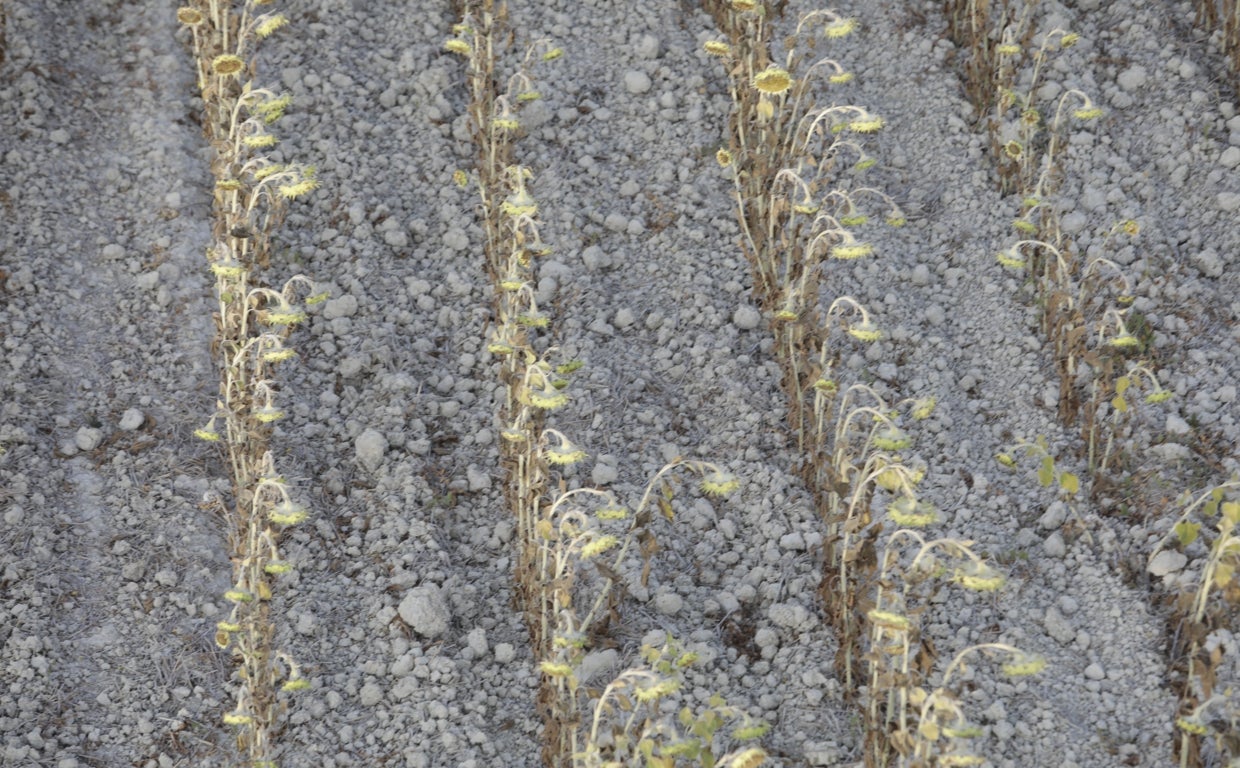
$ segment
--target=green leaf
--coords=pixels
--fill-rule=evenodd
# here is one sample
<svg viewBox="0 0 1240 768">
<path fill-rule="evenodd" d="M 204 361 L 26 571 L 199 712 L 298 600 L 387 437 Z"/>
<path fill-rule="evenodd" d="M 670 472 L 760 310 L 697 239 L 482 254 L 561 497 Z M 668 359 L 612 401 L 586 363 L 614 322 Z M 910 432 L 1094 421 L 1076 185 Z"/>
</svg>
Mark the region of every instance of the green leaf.
<svg viewBox="0 0 1240 768">
<path fill-rule="evenodd" d="M 1174 531 L 1182 547 L 1186 547 L 1193 543 L 1197 538 L 1201 527 L 1199 523 L 1192 522 L 1185 520 L 1178 523 L 1174 526 Z"/>
<path fill-rule="evenodd" d="M 671 503 L 666 498 L 658 498 L 657 503 L 663 516 L 669 521 L 674 520 L 674 509 Z"/>
<path fill-rule="evenodd" d="M 1059 480 L 1060 485 L 1063 490 L 1070 494 L 1076 494 L 1079 490 L 1079 479 L 1074 473 L 1065 472 L 1060 475 Z"/>
<path fill-rule="evenodd" d="M 1131 384 L 1131 378 L 1128 376 L 1124 376 L 1117 379 L 1115 388 L 1116 394 L 1121 396 L 1124 394 Z"/>
<path fill-rule="evenodd" d="M 1049 456 L 1045 456 L 1042 461 L 1040 469 L 1037 476 L 1042 487 L 1049 487 L 1054 481 L 1054 460 Z"/>
<path fill-rule="evenodd" d="M 682 708 L 678 714 L 678 719 L 682 727 L 689 728 L 693 721 L 694 717 L 692 712 L 689 707 L 686 706 Z"/>
<path fill-rule="evenodd" d="M 1240 503 L 1236 502 L 1225 502 L 1221 504 L 1223 518 L 1233 526 L 1240 524 Z"/>
<path fill-rule="evenodd" d="M 1235 574 L 1235 565 L 1225 562 L 1221 562 L 1217 564 L 1214 574 L 1213 581 L 1215 589 L 1223 589 L 1231 582 Z"/>
<path fill-rule="evenodd" d="M 1112 407 L 1119 413 L 1126 413 L 1128 410 L 1128 405 L 1126 399 L 1118 395 L 1111 400 Z"/>
<path fill-rule="evenodd" d="M 1211 516 L 1217 513 L 1224 494 L 1224 489 L 1221 487 L 1217 487 L 1212 490 L 1210 501 L 1206 502 L 1203 508 L 1203 513 L 1207 516 Z"/>
<path fill-rule="evenodd" d="M 637 746 L 638 753 L 642 755 L 649 761 L 652 757 L 655 745 L 654 741 L 648 737 L 647 737 L 640 740 Z"/>
</svg>

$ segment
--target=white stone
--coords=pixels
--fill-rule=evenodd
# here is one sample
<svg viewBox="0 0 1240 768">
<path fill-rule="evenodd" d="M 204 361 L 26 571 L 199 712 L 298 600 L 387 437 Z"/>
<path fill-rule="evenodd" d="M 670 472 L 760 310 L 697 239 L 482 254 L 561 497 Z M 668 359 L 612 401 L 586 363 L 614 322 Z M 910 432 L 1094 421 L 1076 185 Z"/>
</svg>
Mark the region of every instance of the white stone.
<svg viewBox="0 0 1240 768">
<path fill-rule="evenodd" d="M 1172 413 L 1167 416 L 1165 428 L 1168 434 L 1176 436 L 1184 436 L 1189 434 L 1192 430 L 1191 425 L 1184 419 L 1177 414 Z"/>
<path fill-rule="evenodd" d="M 640 71 L 634 70 L 630 70 L 624 74 L 623 79 L 625 88 L 631 95 L 644 94 L 650 90 L 652 85 L 651 80 L 648 75 Z"/>
<path fill-rule="evenodd" d="M 635 52 L 640 59 L 654 59 L 659 57 L 661 50 L 661 41 L 657 38 L 648 34 L 642 36 L 637 42 L 635 46 Z"/>
<path fill-rule="evenodd" d="M 392 687 L 390 691 L 391 698 L 396 701 L 402 701 L 407 699 L 415 693 L 419 687 L 420 684 L 417 676 L 409 675 L 398 680 Z"/>
<path fill-rule="evenodd" d="M 1088 222 L 1088 218 L 1082 213 L 1078 211 L 1071 211 L 1061 218 L 1061 228 L 1066 232 L 1070 234 L 1077 234 L 1084 230 Z"/>
<path fill-rule="evenodd" d="M 119 422 L 119 428 L 124 431 L 133 431 L 139 429 L 145 421 L 145 417 L 141 410 L 134 408 L 130 408 L 125 411 Z"/>
<path fill-rule="evenodd" d="M 1098 663 L 1090 663 L 1084 671 L 1084 675 L 1087 679 L 1094 680 L 1101 680 L 1105 678 L 1105 671 Z"/>
<path fill-rule="evenodd" d="M 350 378 L 359 374 L 365 365 L 366 361 L 363 357 L 351 356 L 345 358 L 338 363 L 337 367 L 337 371 L 343 378 Z"/>
<path fill-rule="evenodd" d="M 1144 66 L 1136 65 L 1125 70 L 1118 75 L 1117 81 L 1121 88 L 1127 91 L 1133 91 L 1144 86 L 1147 80 L 1147 74 Z"/>
<path fill-rule="evenodd" d="M 752 330 L 758 327 L 762 318 L 761 314 L 758 309 L 750 305 L 741 305 L 734 311 L 732 321 L 740 330 Z"/>
<path fill-rule="evenodd" d="M 1159 445 L 1151 446 L 1146 449 L 1146 453 L 1164 462 L 1170 462 L 1185 461 L 1192 457 L 1192 452 L 1188 447 L 1177 443 L 1164 443 Z"/>
<path fill-rule="evenodd" d="M 357 460 L 370 471 L 376 470 L 382 463 L 389 444 L 387 438 L 377 430 L 370 428 L 361 433 L 355 440 L 355 449 Z"/>
<path fill-rule="evenodd" d="M 1222 276 L 1224 269 L 1224 262 L 1216 250 L 1208 248 L 1199 252 L 1192 257 L 1192 262 L 1204 276 L 1215 278 Z"/>
<path fill-rule="evenodd" d="M 586 683 L 596 680 L 608 680 L 613 676 L 613 672 L 619 666 L 619 653 L 614 649 L 606 649 L 589 653 L 583 658 L 577 671 L 579 682 Z"/>
<path fill-rule="evenodd" d="M 799 532 L 794 532 L 781 536 L 779 544 L 782 549 L 797 551 L 802 551 L 806 549 L 806 543 L 803 535 Z"/>
<path fill-rule="evenodd" d="M 1047 610 L 1043 623 L 1045 629 L 1049 635 L 1060 643 L 1068 644 L 1076 637 L 1076 630 L 1071 624 L 1056 608 L 1052 607 Z"/>
<path fill-rule="evenodd" d="M 768 627 L 762 627 L 755 632 L 753 637 L 755 645 L 764 649 L 778 646 L 778 633 L 774 630 Z"/>
<path fill-rule="evenodd" d="M 632 311 L 627 308 L 622 308 L 617 310 L 613 318 L 613 324 L 618 328 L 623 329 L 632 325 L 635 321 L 635 317 Z"/>
<path fill-rule="evenodd" d="M 1107 206 L 1106 196 L 1104 192 L 1098 188 L 1092 185 L 1087 185 L 1082 191 L 1080 202 L 1081 206 L 1088 210 L 1096 212 L 1104 211 Z"/>
<path fill-rule="evenodd" d="M 56 144 L 67 144 L 70 140 L 70 135 L 65 129 L 55 129 L 50 132 L 49 137 L 50 141 Z"/>
<path fill-rule="evenodd" d="M 402 620 L 418 634 L 428 638 L 439 637 L 447 631 L 450 619 L 449 609 L 440 589 L 432 584 L 425 584 L 414 588 L 408 593 L 398 606 L 398 612 Z"/>
<path fill-rule="evenodd" d="M 399 658 L 391 665 L 390 674 L 395 677 L 403 677 L 409 674 L 413 669 L 415 665 L 415 658 L 412 652 L 403 655 Z"/>
<path fill-rule="evenodd" d="M 443 234 L 442 240 L 443 244 L 455 251 L 459 252 L 467 250 L 471 244 L 468 236 L 463 230 L 456 228 L 451 228 Z"/>
<path fill-rule="evenodd" d="M 488 651 L 488 643 L 486 637 L 486 629 L 478 627 L 469 632 L 467 636 L 467 646 L 474 652 L 475 656 L 481 656 Z"/>
<path fill-rule="evenodd" d="M 593 245 L 586 248 L 582 253 L 582 259 L 587 269 L 592 271 L 605 269 L 613 264 L 611 257 L 607 252 L 597 245 Z"/>
<path fill-rule="evenodd" d="M 361 689 L 359 693 L 359 698 L 360 702 L 363 706 L 370 707 L 379 703 L 383 698 L 383 690 L 379 685 L 373 682 L 367 682 Z"/>
<path fill-rule="evenodd" d="M 1065 556 L 1066 552 L 1066 545 L 1064 539 L 1059 531 L 1054 531 L 1043 543 L 1043 550 L 1049 557 L 1056 558 L 1061 558 Z"/>
<path fill-rule="evenodd" d="M 672 616 L 680 612 L 683 607 L 683 600 L 678 594 L 669 592 L 657 595 L 654 601 L 656 610 L 661 614 L 667 616 Z"/>
<path fill-rule="evenodd" d="M 591 473 L 591 479 L 594 484 L 600 486 L 607 485 L 615 481 L 618 477 L 618 471 L 616 467 L 609 463 L 605 463 L 600 460 L 594 466 Z"/>
<path fill-rule="evenodd" d="M 103 441 L 103 432 L 99 429 L 85 426 L 78 429 L 74 439 L 76 446 L 83 451 L 91 451 L 98 447 Z"/>
<path fill-rule="evenodd" d="M 776 603 L 771 605 L 768 611 L 768 617 L 775 625 L 791 629 L 796 629 L 805 625 L 810 619 L 809 613 L 805 607 L 796 603 Z"/>
<path fill-rule="evenodd" d="M 1066 506 L 1063 502 L 1057 501 L 1051 504 L 1039 519 L 1038 526 L 1044 530 L 1049 530 L 1057 528 L 1064 523 L 1067 514 L 1067 510 Z"/>
<path fill-rule="evenodd" d="M 1172 550 L 1162 550 L 1152 558 L 1147 567 L 1147 571 L 1153 576 L 1162 577 L 1180 570 L 1187 564 L 1187 557 L 1183 553 Z"/>
<path fill-rule="evenodd" d="M 317 620 L 313 614 L 306 612 L 301 612 L 297 617 L 295 627 L 295 631 L 303 635 L 311 635 L 315 632 L 317 625 Z"/>
<path fill-rule="evenodd" d="M 466 478 L 471 492 L 486 490 L 491 487 L 491 479 L 490 475 L 483 471 L 475 465 L 470 465 L 466 471 Z"/>
<path fill-rule="evenodd" d="M 1234 212 L 1240 208 L 1240 194 L 1229 192 L 1219 192 L 1216 198 L 1216 202 L 1220 210 L 1229 213 Z"/>
<path fill-rule="evenodd" d="M 1220 154 L 1220 163 L 1227 168 L 1234 168 L 1240 164 L 1240 147 L 1230 146 Z"/>
<path fill-rule="evenodd" d="M 494 648 L 494 652 L 495 658 L 498 663 L 505 664 L 511 663 L 515 658 L 515 649 L 513 645 L 508 643 L 498 643 Z"/>
<path fill-rule="evenodd" d="M 358 301 L 356 297 L 348 294 L 336 298 L 330 299 L 324 304 L 323 317 L 328 320 L 332 320 L 342 317 L 348 317 L 354 315 L 358 309 Z"/>
<path fill-rule="evenodd" d="M 810 766 L 833 766 L 841 763 L 841 749 L 833 742 L 806 742 L 803 748 L 805 759 Z"/>
</svg>

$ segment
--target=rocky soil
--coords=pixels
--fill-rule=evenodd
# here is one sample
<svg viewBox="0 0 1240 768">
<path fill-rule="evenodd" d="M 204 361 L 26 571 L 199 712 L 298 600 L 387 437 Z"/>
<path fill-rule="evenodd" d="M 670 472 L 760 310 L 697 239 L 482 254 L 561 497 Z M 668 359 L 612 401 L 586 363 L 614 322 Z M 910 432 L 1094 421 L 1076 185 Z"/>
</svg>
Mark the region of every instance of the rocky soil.
<svg viewBox="0 0 1240 768">
<path fill-rule="evenodd" d="M 828 273 L 823 300 L 849 294 L 867 306 L 888 337 L 844 352 L 848 375 L 897 398 L 935 395 L 940 408 L 915 434 L 927 495 L 946 515 L 935 534 L 968 539 L 1008 572 L 1006 589 L 991 597 L 949 589 L 923 621 L 943 661 L 970 643 L 1004 641 L 1047 656 L 1047 670 L 1017 684 L 978 666 L 965 702 L 987 732 L 977 745 L 998 766 L 1167 766 L 1176 700 L 1169 686 L 1163 583 L 1183 574 L 1147 572 L 1146 561 L 1175 518 L 1178 493 L 1203 489 L 1237 472 L 1236 374 L 1240 373 L 1240 120 L 1217 47 L 1191 26 L 1192 6 L 1160 0 L 1042 2 L 1040 28 L 1079 31 L 1082 41 L 1053 60 L 1046 86 L 1089 93 L 1108 114 L 1073 133 L 1062 193 L 1064 227 L 1084 253 L 1123 218 L 1140 222 L 1141 237 L 1111 254 L 1129 276 L 1152 334 L 1158 374 L 1177 399 L 1143 409 L 1127 446 L 1142 472 L 1124 512 L 1083 504 L 1072 514 L 1026 470 L 1005 471 L 993 458 L 1016 439 L 1043 436 L 1077 472 L 1072 432 L 1057 425 L 1055 371 L 1028 292 L 993 256 L 1009 244 L 1019 200 L 997 192 L 987 138 L 977 131 L 938 3 L 840 1 L 834 7 L 861 22 L 857 34 L 820 47 L 857 76 L 825 98 L 863 105 L 887 121 L 866 147 L 880 162 L 863 181 L 897 198 L 910 216 L 906 228 L 866 231 L 879 255 Z M 220 454 L 191 436 L 212 411 L 217 386 L 209 349 L 213 285 L 202 254 L 209 238 L 210 180 L 188 52 L 169 3 L 7 1 L 6 59 L 0 67 L 0 480 L 0 764 L 81 767 L 229 765 L 230 662 L 212 640 L 230 575 L 224 525 L 212 500 L 229 491 Z M 333 292 L 294 341 L 302 356 L 283 386 L 290 413 L 275 434 L 280 465 L 315 511 L 284 548 L 300 566 L 274 597 L 278 643 L 301 661 L 314 687 L 293 700 L 282 737 L 285 767 L 537 765 L 536 671 L 512 592 L 511 535 L 496 447 L 497 366 L 486 350 L 490 302 L 473 191 L 452 184 L 452 171 L 472 164 L 461 62 L 441 48 L 455 20 L 448 0 L 412 4 L 349 0 L 287 0 L 291 25 L 263 45 L 258 79 L 295 95 L 275 157 L 317 164 L 323 189 L 295 205 L 282 231 L 272 281 L 303 272 Z M 572 403 L 553 423 L 592 454 L 565 482 L 607 486 L 629 499 L 673 456 L 713 459 L 743 479 L 743 489 L 721 501 L 684 486 L 675 521 L 661 524 L 649 587 L 631 582 L 614 650 L 592 656 L 596 684 L 633 663 L 641 641 L 673 634 L 703 654 L 689 696 L 700 701 L 715 692 L 774 725 L 764 742 L 777 766 L 849 766 L 859 758 L 859 719 L 832 671 L 836 640 L 818 605 L 821 528 L 783 432 L 785 406 L 766 322 L 754 308 L 726 177 L 715 161 L 730 109 L 722 67 L 701 50 L 719 32 L 693 1 L 513 0 L 510 11 L 520 40 L 554 39 L 567 56 L 545 68 L 517 155 L 531 169 L 552 254 L 541 264 L 539 290 L 566 355 L 584 360 Z"/>
</svg>

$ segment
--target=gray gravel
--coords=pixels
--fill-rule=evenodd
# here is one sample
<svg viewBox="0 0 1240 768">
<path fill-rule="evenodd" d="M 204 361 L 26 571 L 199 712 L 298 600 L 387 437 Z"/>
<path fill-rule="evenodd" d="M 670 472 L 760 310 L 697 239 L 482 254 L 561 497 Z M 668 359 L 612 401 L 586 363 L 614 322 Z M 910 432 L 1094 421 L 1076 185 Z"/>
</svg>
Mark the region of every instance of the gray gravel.
<svg viewBox="0 0 1240 768">
<path fill-rule="evenodd" d="M 914 434 L 927 496 L 946 514 L 935 534 L 968 539 L 1007 570 L 1010 583 L 995 597 L 948 589 L 922 620 L 943 661 L 970 643 L 1004 641 L 1047 656 L 1046 671 L 1015 683 L 980 665 L 969 674 L 968 709 L 987 730 L 977 746 L 999 766 L 1168 765 L 1174 697 L 1166 685 L 1164 619 L 1146 587 L 1146 561 L 1175 518 L 1167 500 L 1238 471 L 1236 385 L 1240 367 L 1239 119 L 1216 52 L 1190 30 L 1191 4 L 1142 1 L 1043 3 L 1044 24 L 1080 31 L 1081 43 L 1052 60 L 1047 81 L 1088 92 L 1109 114 L 1073 136 L 1061 198 L 1079 251 L 1090 253 L 1117 219 L 1140 221 L 1140 240 L 1118 255 L 1153 334 L 1160 376 L 1177 399 L 1142 411 L 1128 439 L 1143 471 L 1166 489 L 1160 506 L 1118 515 L 1086 503 L 1070 511 L 1027 470 L 1005 471 L 992 458 L 1016 439 L 1045 435 L 1070 470 L 1084 472 L 1055 416 L 1055 373 L 1027 291 L 993 257 L 1010 243 L 1017 202 L 996 192 L 985 137 L 975 133 L 936 2 L 847 2 L 835 6 L 863 23 L 859 34 L 822 49 L 858 76 L 826 97 L 867 106 L 888 124 L 866 147 L 881 162 L 863 182 L 896 196 L 911 218 L 904 229 L 867 228 L 878 257 L 827 269 L 823 299 L 853 295 L 888 333 L 881 343 L 844 349 L 848 374 L 894 398 L 935 395 L 940 407 Z M 230 740 L 219 719 L 231 696 L 230 665 L 212 639 L 231 572 L 218 500 L 228 489 L 219 453 L 191 437 L 214 407 L 210 279 L 201 255 L 209 234 L 209 176 L 189 62 L 170 7 L 116 2 L 59 14 L 28 0 L 9 0 L 6 61 L 0 68 L 0 321 L 0 508 L 0 764 L 21 767 L 228 765 Z M 271 279 L 305 273 L 332 290 L 293 341 L 301 356 L 282 387 L 289 415 L 276 431 L 277 463 L 315 513 L 289 536 L 283 554 L 299 564 L 272 600 L 279 644 L 297 658 L 314 686 L 291 703 L 281 764 L 286 767 L 537 765 L 536 675 L 511 588 L 513 525 L 506 511 L 496 445 L 497 367 L 485 347 L 490 303 L 473 189 L 457 189 L 451 172 L 471 166 L 461 62 L 440 48 L 453 22 L 450 5 L 294 0 L 282 4 L 293 25 L 264 44 L 259 78 L 294 93 L 275 158 L 317 164 L 324 188 L 290 211 Z M 565 482 L 603 485 L 628 500 L 673 456 L 714 460 L 745 482 L 728 500 L 706 499 L 686 484 L 644 587 L 631 570 L 615 647 L 587 660 L 597 681 L 634 663 L 639 643 L 670 631 L 702 655 L 688 694 L 703 700 L 713 691 L 771 723 L 772 766 L 849 766 L 859 758 L 858 720 L 832 672 L 836 641 L 817 600 L 821 531 L 784 435 L 780 374 L 737 242 L 729 183 L 715 162 L 729 107 L 719 63 L 700 50 L 716 33 L 707 15 L 678 0 L 659 0 L 634 9 L 600 0 L 511 3 L 520 36 L 562 44 L 566 59 L 539 69 L 542 101 L 517 154 L 530 169 L 552 255 L 540 263 L 539 303 L 547 302 L 564 355 L 586 362 L 553 425 L 592 454 Z M 1201 567 L 1163 551 L 1147 571 L 1155 589 Z"/>
</svg>

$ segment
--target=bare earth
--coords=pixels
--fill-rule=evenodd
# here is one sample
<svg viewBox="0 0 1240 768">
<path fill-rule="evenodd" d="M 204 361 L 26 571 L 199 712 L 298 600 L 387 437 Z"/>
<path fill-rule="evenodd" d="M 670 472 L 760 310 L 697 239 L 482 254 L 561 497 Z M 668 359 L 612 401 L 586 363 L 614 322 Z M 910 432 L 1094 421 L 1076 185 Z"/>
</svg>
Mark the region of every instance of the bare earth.
<svg viewBox="0 0 1240 768">
<path fill-rule="evenodd" d="M 1073 433 L 1055 422 L 1056 374 L 1028 292 L 993 257 L 1011 242 L 1019 200 L 998 194 L 986 137 L 975 130 L 938 2 L 844 0 L 833 7 L 859 20 L 859 32 L 819 48 L 857 76 L 822 99 L 867 106 L 887 123 L 865 146 L 880 163 L 861 181 L 900 200 L 910 224 L 864 231 L 879 255 L 827 272 L 823 301 L 849 294 L 867 306 L 888 337 L 844 352 L 848 376 L 896 398 L 935 395 L 939 410 L 916 430 L 914 454 L 930 468 L 923 489 L 945 514 L 934 534 L 969 539 L 1009 575 L 1002 593 L 978 596 L 950 587 L 923 621 L 943 664 L 966 645 L 1003 640 L 1048 658 L 1038 677 L 1010 683 L 984 664 L 971 670 L 964 702 L 986 733 L 976 746 L 998 766 L 1168 766 L 1176 700 L 1168 684 L 1166 612 L 1145 562 L 1176 517 L 1174 498 L 1237 472 L 1236 380 L 1240 369 L 1240 124 L 1217 50 L 1192 28 L 1190 4 L 1147 0 L 1043 2 L 1041 28 L 1079 31 L 1082 42 L 1055 58 L 1045 82 L 1088 92 L 1108 114 L 1073 133 L 1062 194 L 1065 226 L 1083 254 L 1123 218 L 1140 222 L 1141 236 L 1114 252 L 1153 331 L 1158 374 L 1177 399 L 1142 411 L 1127 445 L 1145 479 L 1125 512 L 1082 504 L 1069 516 L 1027 468 L 1004 470 L 993 459 L 1016 439 L 1043 435 L 1076 472 Z M 6 61 L 0 67 L 0 686 L 0 765 L 66 768 L 234 765 L 223 713 L 230 703 L 230 660 L 212 641 L 230 579 L 224 527 L 210 500 L 229 491 L 219 452 L 191 436 L 213 410 L 217 385 L 210 355 L 212 281 L 202 254 L 209 238 L 210 178 L 187 48 L 169 3 L 7 1 Z M 317 164 L 323 188 L 291 209 L 270 281 L 306 274 L 333 292 L 293 341 L 302 356 L 282 386 L 289 413 L 274 437 L 280 465 L 316 516 L 289 536 L 285 554 L 299 564 L 274 597 L 278 643 L 301 661 L 314 686 L 290 701 L 282 766 L 536 766 L 539 752 L 535 665 L 511 591 L 511 534 L 496 446 L 497 369 L 486 348 L 490 302 L 473 189 L 458 189 L 451 173 L 471 166 L 462 63 L 441 48 L 455 20 L 448 1 L 292 0 L 279 4 L 293 23 L 262 46 L 258 81 L 294 95 L 275 158 Z M 764 742 L 776 766 L 850 766 L 859 758 L 859 718 L 832 671 L 836 642 L 818 601 L 821 529 L 784 437 L 784 400 L 766 322 L 755 316 L 727 178 L 715 162 L 730 106 L 723 69 L 701 49 L 719 31 L 692 1 L 512 0 L 518 40 L 553 39 L 567 56 L 545 68 L 517 155 L 531 170 L 552 255 L 541 263 L 539 289 L 566 355 L 587 363 L 554 425 L 592 454 L 567 484 L 603 483 L 631 499 L 666 460 L 681 455 L 718 461 L 745 482 L 728 500 L 708 499 L 686 484 L 673 522 L 662 524 L 648 588 L 632 573 L 614 653 L 597 655 L 597 684 L 635 662 L 640 642 L 671 633 L 703 654 L 688 697 L 702 702 L 715 691 L 774 725 Z M 402 598 L 422 583 L 443 588 L 451 621 L 442 636 L 422 637 L 397 614 Z M 373 428 L 389 445 L 374 464 L 359 459 L 355 438 Z"/>
</svg>

